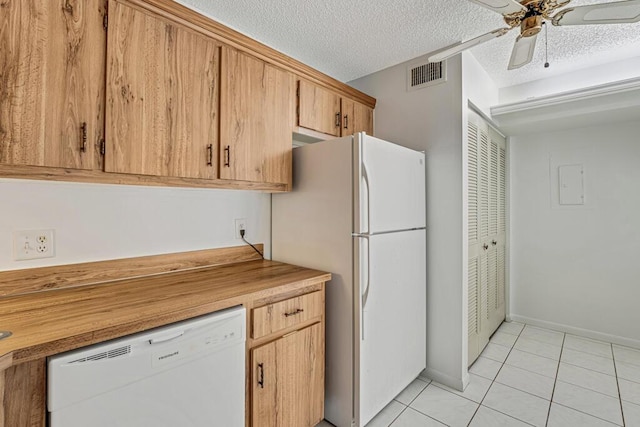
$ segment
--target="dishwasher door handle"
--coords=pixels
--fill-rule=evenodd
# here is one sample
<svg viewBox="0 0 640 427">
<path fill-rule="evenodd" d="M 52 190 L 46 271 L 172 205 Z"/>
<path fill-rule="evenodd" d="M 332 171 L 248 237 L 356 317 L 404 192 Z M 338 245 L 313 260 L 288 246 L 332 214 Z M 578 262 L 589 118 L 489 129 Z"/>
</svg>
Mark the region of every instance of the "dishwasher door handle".
<svg viewBox="0 0 640 427">
<path fill-rule="evenodd" d="M 149 340 L 149 344 L 154 345 L 154 344 L 158 344 L 170 341 L 178 338 L 184 335 L 186 331 L 180 331 L 176 333 L 168 336 L 157 338 L 153 338 Z"/>
</svg>

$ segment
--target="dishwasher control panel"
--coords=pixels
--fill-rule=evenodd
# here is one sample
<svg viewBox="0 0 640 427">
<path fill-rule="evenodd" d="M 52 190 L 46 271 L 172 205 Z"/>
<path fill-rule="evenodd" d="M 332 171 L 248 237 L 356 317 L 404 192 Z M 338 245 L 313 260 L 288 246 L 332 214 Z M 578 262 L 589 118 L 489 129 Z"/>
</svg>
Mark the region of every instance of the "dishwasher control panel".
<svg viewBox="0 0 640 427">
<path fill-rule="evenodd" d="M 218 351 L 239 342 L 244 342 L 243 325 L 236 321 L 229 320 L 216 323 L 214 327 L 210 327 L 204 330 L 190 330 L 178 331 L 175 336 L 163 340 L 162 337 L 149 340 L 149 344 L 152 349 L 152 365 L 156 367 L 175 362 L 192 356 L 199 353 L 203 353 L 211 351 Z"/>
</svg>

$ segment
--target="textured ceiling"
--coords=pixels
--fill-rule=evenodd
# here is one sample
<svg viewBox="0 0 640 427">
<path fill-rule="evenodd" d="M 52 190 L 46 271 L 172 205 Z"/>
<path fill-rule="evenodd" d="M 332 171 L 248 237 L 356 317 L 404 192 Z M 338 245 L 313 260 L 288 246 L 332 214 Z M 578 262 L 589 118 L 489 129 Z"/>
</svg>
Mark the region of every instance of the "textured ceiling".
<svg viewBox="0 0 640 427">
<path fill-rule="evenodd" d="M 329 0 L 311 1 L 287 0 L 180 0 L 186 4 L 209 15 L 218 21 L 264 43 L 341 81 L 349 81 L 504 26 L 501 16 L 465 0 L 396 0 L 392 1 L 368 0 Z M 550 68 L 544 69 L 544 37 L 541 33 L 533 62 L 519 70 L 506 71 L 507 65 L 517 30 L 474 49 L 471 51 L 500 87 L 516 84 L 629 57 L 640 56 L 640 23 L 630 24 L 571 27 L 549 27 L 549 54 Z M 608 2 L 613 0 L 572 0 L 571 5 L 579 5 Z"/>
</svg>

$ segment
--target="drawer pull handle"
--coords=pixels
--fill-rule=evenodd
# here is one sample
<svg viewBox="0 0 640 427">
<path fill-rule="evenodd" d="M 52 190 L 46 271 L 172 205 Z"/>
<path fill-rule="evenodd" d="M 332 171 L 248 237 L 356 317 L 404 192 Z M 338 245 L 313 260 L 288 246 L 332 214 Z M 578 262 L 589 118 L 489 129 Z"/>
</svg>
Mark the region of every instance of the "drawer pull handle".
<svg viewBox="0 0 640 427">
<path fill-rule="evenodd" d="M 260 387 L 260 388 L 264 388 L 264 368 L 263 363 L 259 363 L 258 366 L 259 374 L 259 378 L 258 382 L 257 382 Z"/>
<path fill-rule="evenodd" d="M 287 317 L 288 317 L 300 314 L 301 313 L 305 311 L 302 309 L 296 309 L 295 311 L 287 313 L 284 313 L 284 316 Z"/>
</svg>

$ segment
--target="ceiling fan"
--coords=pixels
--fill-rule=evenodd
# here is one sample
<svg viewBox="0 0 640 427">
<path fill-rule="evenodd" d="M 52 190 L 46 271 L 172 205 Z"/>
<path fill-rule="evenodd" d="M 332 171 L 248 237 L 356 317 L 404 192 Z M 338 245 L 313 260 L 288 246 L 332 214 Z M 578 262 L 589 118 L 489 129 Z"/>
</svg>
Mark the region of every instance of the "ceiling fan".
<svg viewBox="0 0 640 427">
<path fill-rule="evenodd" d="M 468 0 L 474 3 L 501 14 L 508 27 L 498 29 L 467 41 L 450 46 L 428 57 L 428 62 L 440 62 L 470 48 L 495 38 L 502 36 L 516 27 L 520 27 L 520 34 L 516 39 L 509 63 L 508 70 L 518 69 L 532 61 L 537 37 L 547 19 L 555 26 L 630 23 L 640 22 L 640 0 L 629 0 L 566 8 L 558 11 L 569 4 L 571 0 L 495 0 Z"/>
</svg>

